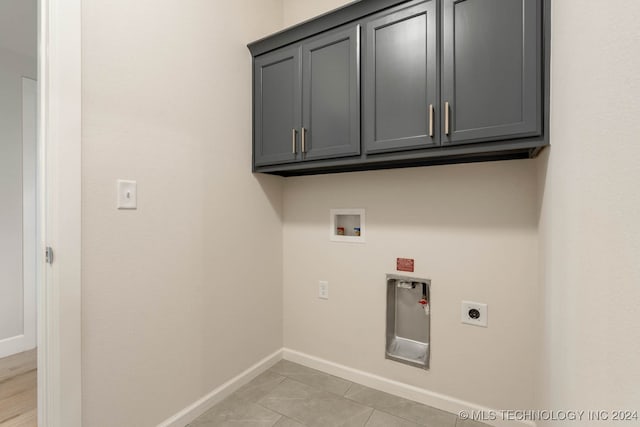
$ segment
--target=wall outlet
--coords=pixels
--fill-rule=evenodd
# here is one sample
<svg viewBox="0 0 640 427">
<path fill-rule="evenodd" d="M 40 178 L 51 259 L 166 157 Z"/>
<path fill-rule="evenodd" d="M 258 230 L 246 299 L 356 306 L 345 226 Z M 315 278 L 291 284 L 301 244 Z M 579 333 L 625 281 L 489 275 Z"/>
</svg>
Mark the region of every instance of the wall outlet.
<svg viewBox="0 0 640 427">
<path fill-rule="evenodd" d="M 328 281 L 319 281 L 319 292 L 318 297 L 321 299 L 329 299 L 329 285 Z"/>
<path fill-rule="evenodd" d="M 468 301 L 462 301 L 462 305 L 461 316 L 462 323 L 468 324 L 476 326 L 487 327 L 488 315 L 488 309 L 487 304 Z"/>
</svg>

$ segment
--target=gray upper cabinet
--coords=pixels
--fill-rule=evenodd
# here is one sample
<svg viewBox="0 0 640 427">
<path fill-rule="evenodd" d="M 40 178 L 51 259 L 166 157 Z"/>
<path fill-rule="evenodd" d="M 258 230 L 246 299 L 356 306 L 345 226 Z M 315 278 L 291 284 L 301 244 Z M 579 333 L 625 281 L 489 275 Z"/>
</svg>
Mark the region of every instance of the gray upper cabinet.
<svg viewBox="0 0 640 427">
<path fill-rule="evenodd" d="M 428 165 L 533 158 L 549 143 L 548 122 L 549 118 L 550 0 L 363 0 L 352 2 L 338 9 L 249 44 L 254 66 L 254 93 L 253 171 L 285 176 Z"/>
<path fill-rule="evenodd" d="M 303 44 L 303 122 L 300 136 L 305 138 L 302 150 L 304 160 L 322 159 L 360 154 L 360 97 L 359 82 L 360 70 L 359 39 L 360 25 L 324 35 Z"/>
<path fill-rule="evenodd" d="M 254 161 L 256 166 L 286 163 L 295 161 L 298 157 L 299 126 L 301 121 L 302 102 L 301 97 L 301 50 L 299 46 L 294 46 L 275 51 L 264 55 L 254 61 Z"/>
<path fill-rule="evenodd" d="M 360 83 L 359 24 L 344 29 L 330 32 L 298 44 L 261 55 L 254 62 L 254 166 L 272 165 L 358 155 L 360 151 Z"/>
<path fill-rule="evenodd" d="M 541 50 L 542 46 L 541 25 L 542 8 L 540 0 L 443 0 L 442 89 L 441 107 L 444 111 L 441 117 L 443 144 L 460 144 L 540 135 L 542 118 L 541 99 L 542 59 Z"/>
<path fill-rule="evenodd" d="M 440 144 L 439 128 L 437 124 L 438 96 L 438 72 L 437 50 L 438 40 L 437 21 L 437 5 L 435 0 L 431 0 L 415 6 L 389 13 L 366 23 L 364 46 L 363 97 L 363 123 L 364 145 L 367 153 L 379 153 L 411 149 L 429 148 Z"/>
</svg>

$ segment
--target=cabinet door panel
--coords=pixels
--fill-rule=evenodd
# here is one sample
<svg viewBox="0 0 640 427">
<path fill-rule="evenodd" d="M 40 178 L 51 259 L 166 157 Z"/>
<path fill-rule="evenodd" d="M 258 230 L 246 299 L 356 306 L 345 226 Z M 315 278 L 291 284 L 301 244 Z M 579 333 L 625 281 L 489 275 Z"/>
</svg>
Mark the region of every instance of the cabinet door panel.
<svg viewBox="0 0 640 427">
<path fill-rule="evenodd" d="M 303 126 L 305 130 L 305 150 L 303 158 L 308 160 L 356 155 L 360 154 L 360 102 L 359 79 L 359 25 L 345 30 L 325 35 L 303 44 Z"/>
<path fill-rule="evenodd" d="M 436 113 L 438 105 L 436 2 L 430 1 L 376 19 L 366 24 L 364 87 L 364 140 L 367 153 L 373 153 L 412 149 L 425 148 L 439 144 Z M 433 136 L 430 136 L 430 105 L 434 106 L 433 121 Z"/>
<path fill-rule="evenodd" d="M 299 135 L 298 131 L 301 123 L 301 89 L 300 46 L 295 46 L 263 55 L 255 60 L 254 73 L 254 157 L 255 165 L 266 165 L 291 162 L 297 159 Z M 295 141 L 292 130 L 296 130 Z"/>
<path fill-rule="evenodd" d="M 541 90 L 540 86 L 541 76 L 540 50 L 541 42 L 541 8 L 539 0 L 445 0 L 443 15 L 443 73 L 442 104 L 449 102 L 449 132 L 446 136 L 445 114 L 442 118 L 444 144 L 462 143 L 539 135 L 541 130 Z"/>
</svg>

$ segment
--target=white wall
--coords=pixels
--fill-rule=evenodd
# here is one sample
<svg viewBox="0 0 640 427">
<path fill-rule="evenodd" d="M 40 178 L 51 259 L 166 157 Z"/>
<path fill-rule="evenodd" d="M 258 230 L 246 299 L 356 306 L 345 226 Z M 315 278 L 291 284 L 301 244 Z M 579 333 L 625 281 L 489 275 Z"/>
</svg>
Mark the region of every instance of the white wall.
<svg viewBox="0 0 640 427">
<path fill-rule="evenodd" d="M 22 77 L 36 78 L 36 45 L 35 41 L 36 27 L 35 1 L 15 0 L 7 0 L 0 3 L 0 201 L 0 281 L 0 341 L 23 334 L 23 195 L 23 185 L 22 92 Z"/>
<path fill-rule="evenodd" d="M 211 1 L 112 1 L 88 0 L 83 2 L 83 399 L 83 427 L 134 427 L 156 425 L 282 346 L 282 191 L 280 178 L 251 175 L 251 58 L 245 44 L 280 28 L 282 9 L 279 0 Z M 118 177 L 138 181 L 138 211 L 117 211 L 115 188 Z"/>
<path fill-rule="evenodd" d="M 542 407 L 577 408 L 588 410 L 639 409 L 640 395 L 640 330 L 638 323 L 640 300 L 640 54 L 640 1 L 620 0 L 603 5 L 579 0 L 565 0 L 552 2 L 552 112 L 551 125 L 552 147 L 539 161 L 542 204 L 540 232 L 544 290 L 545 294 L 544 371 L 541 392 Z M 635 425 L 632 421 L 619 425 Z"/>
</svg>

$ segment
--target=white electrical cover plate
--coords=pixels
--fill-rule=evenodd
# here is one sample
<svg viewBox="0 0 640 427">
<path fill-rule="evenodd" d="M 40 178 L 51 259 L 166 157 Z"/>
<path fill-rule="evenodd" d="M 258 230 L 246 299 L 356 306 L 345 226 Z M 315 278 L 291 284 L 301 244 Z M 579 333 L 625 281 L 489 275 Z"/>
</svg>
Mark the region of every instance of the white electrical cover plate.
<svg viewBox="0 0 640 427">
<path fill-rule="evenodd" d="M 488 315 L 488 309 L 487 304 L 468 301 L 462 301 L 461 319 L 462 323 L 476 326 L 487 327 Z"/>
<path fill-rule="evenodd" d="M 117 180 L 117 209 L 137 209 L 137 185 L 136 181 L 124 180 Z"/>
<path fill-rule="evenodd" d="M 328 299 L 329 297 L 329 285 L 327 281 L 319 281 L 319 293 L 318 297 L 321 299 Z"/>
</svg>

